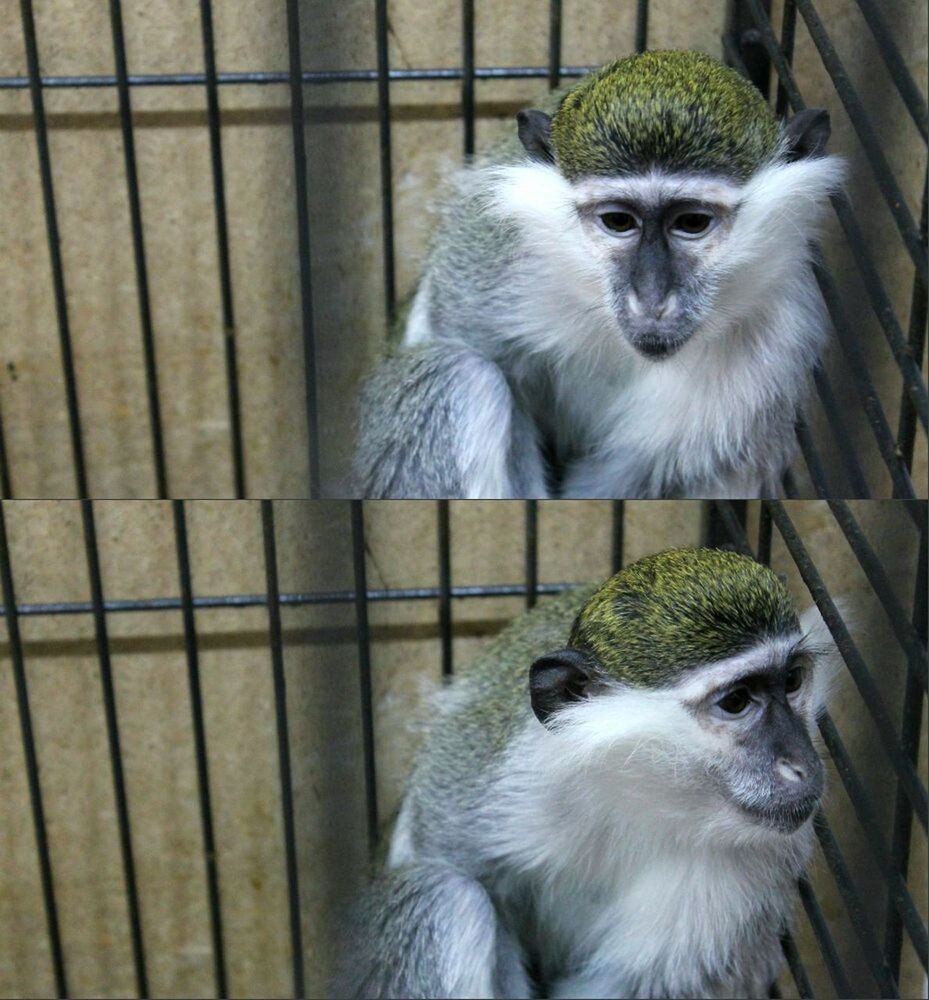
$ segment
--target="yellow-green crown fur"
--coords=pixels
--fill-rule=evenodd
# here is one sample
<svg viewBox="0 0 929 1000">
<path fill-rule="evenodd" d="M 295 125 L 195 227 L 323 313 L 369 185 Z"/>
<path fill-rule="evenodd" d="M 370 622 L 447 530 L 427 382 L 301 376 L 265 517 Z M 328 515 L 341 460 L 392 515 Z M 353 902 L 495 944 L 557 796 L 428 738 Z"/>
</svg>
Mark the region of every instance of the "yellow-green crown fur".
<svg viewBox="0 0 929 1000">
<path fill-rule="evenodd" d="M 656 687 L 672 682 L 688 669 L 737 654 L 767 637 L 799 629 L 799 624 L 789 593 L 774 572 L 749 558 L 732 552 L 712 549 L 673 549 L 639 560 L 612 577 L 587 601 L 573 624 L 569 645 L 592 653 L 606 673 L 634 686 Z"/>
<path fill-rule="evenodd" d="M 675 171 L 721 174 L 745 180 L 776 152 L 779 135 L 777 120 L 759 92 L 738 73 L 706 55 L 689 51 L 651 51 L 613 61 L 584 79 L 565 96 L 552 121 L 552 137 L 558 166 L 567 177 L 640 173 L 654 167 Z"/>
</svg>

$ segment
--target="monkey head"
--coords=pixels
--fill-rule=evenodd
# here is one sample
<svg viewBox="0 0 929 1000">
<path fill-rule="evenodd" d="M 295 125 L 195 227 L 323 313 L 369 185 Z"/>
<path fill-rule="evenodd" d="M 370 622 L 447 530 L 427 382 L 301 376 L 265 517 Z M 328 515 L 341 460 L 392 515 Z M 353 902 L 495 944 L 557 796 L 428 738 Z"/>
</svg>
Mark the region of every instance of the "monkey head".
<svg viewBox="0 0 929 1000">
<path fill-rule="evenodd" d="M 774 239 L 801 239 L 796 252 L 806 254 L 805 236 L 776 225 L 774 208 L 784 199 L 810 198 L 810 178 L 796 174 L 761 178 L 766 168 L 821 157 L 830 131 L 828 112 L 809 109 L 780 124 L 759 92 L 738 73 L 706 55 L 688 51 L 652 51 L 616 60 L 586 77 L 564 95 L 553 115 L 534 109 L 518 114 L 518 135 L 531 160 L 553 167 L 569 186 L 568 196 L 580 229 L 577 236 L 601 277 L 600 297 L 608 302 L 616 325 L 638 354 L 655 361 L 672 356 L 724 305 L 727 289 L 736 301 L 748 258 L 764 266 L 763 246 L 771 253 Z M 838 182 L 834 161 L 826 177 L 818 178 L 817 197 Z"/>
<path fill-rule="evenodd" d="M 612 766 L 641 769 L 642 795 L 668 794 L 669 811 L 691 802 L 714 802 L 736 827 L 786 834 L 795 831 L 811 816 L 823 793 L 825 770 L 810 738 L 824 698 L 817 653 L 804 633 L 786 588 L 771 570 L 740 554 L 712 549 L 674 549 L 641 560 L 612 577 L 587 601 L 574 622 L 566 648 L 539 658 L 530 669 L 530 698 L 536 717 L 559 737 Z"/>
</svg>

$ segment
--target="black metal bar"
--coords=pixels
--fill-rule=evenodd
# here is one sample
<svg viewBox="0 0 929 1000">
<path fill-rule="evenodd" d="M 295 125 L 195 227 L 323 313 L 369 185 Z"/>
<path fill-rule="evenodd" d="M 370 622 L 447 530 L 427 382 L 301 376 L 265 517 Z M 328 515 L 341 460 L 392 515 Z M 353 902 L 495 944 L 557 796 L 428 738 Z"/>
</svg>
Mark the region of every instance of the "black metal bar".
<svg viewBox="0 0 929 1000">
<path fill-rule="evenodd" d="M 801 1000 L 814 1000 L 815 995 L 799 954 L 796 944 L 790 932 L 786 931 L 781 938 L 782 950 L 797 988 L 798 994 Z"/>
<path fill-rule="evenodd" d="M 168 495 L 168 482 L 165 457 L 161 409 L 159 394 L 155 342 L 151 310 L 140 192 L 133 131 L 131 103 L 121 5 L 121 0 L 110 0 L 110 16 L 116 74 L 117 88 L 132 236 L 149 416 L 157 496 L 165 499 Z"/>
<path fill-rule="evenodd" d="M 388 324 L 392 324 L 396 314 L 396 291 L 393 204 L 389 62 L 387 0 L 375 0 L 376 24 L 376 40 L 378 75 L 378 105 L 383 251 L 383 262 L 386 310 Z"/>
<path fill-rule="evenodd" d="M 909 113 L 917 127 L 924 141 L 929 140 L 929 107 L 918 86 L 910 73 L 875 0 L 855 0 L 867 22 L 886 67 Z"/>
<path fill-rule="evenodd" d="M 862 657 L 784 507 L 779 501 L 764 501 L 770 506 L 772 517 L 806 586 L 818 607 L 853 678 L 878 732 L 881 743 L 910 800 L 923 827 L 927 825 L 927 793 L 912 763 L 902 750 L 888 709 Z"/>
<path fill-rule="evenodd" d="M 744 554 L 752 554 L 745 539 L 744 527 L 747 510 L 746 501 L 705 501 L 703 505 L 704 527 L 703 531 L 704 539 L 703 544 L 709 547 L 717 548 L 732 544 Z"/>
<path fill-rule="evenodd" d="M 224 174 L 212 12 L 212 0 L 200 0 L 201 26 L 203 42 L 212 171 L 223 330 L 229 411 L 234 490 L 236 498 L 244 498 L 246 492 L 237 362 L 236 339 L 225 192 Z"/>
<path fill-rule="evenodd" d="M 562 0 L 549 0 L 549 41 L 548 82 L 549 89 L 554 90 L 559 86 L 561 73 L 562 29 Z"/>
<path fill-rule="evenodd" d="M 453 672 L 453 652 L 451 610 L 451 557 L 449 500 L 439 500 L 437 507 L 439 580 L 439 618 L 441 639 L 442 678 L 450 678 Z"/>
<path fill-rule="evenodd" d="M 92 502 L 83 499 L 80 503 L 95 631 L 95 636 L 113 781 L 120 846 L 127 897 L 127 905 L 137 991 L 141 998 L 147 997 L 149 991 L 128 803 L 122 757 L 115 692 L 104 603 L 102 578 Z"/>
<path fill-rule="evenodd" d="M 871 427 L 880 453 L 888 470 L 895 489 L 903 499 L 915 498 L 915 491 L 908 471 L 896 449 L 896 443 L 863 354 L 860 342 L 848 320 L 831 274 L 822 264 L 814 263 L 813 270 L 834 325 L 842 351 L 863 409 Z"/>
<path fill-rule="evenodd" d="M 827 923 L 813 892 L 812 887 L 806 877 L 802 877 L 797 884 L 801 901 L 817 941 L 825 965 L 834 986 L 837 997 L 843 998 L 852 997 L 854 993 L 849 982 Z"/>
<path fill-rule="evenodd" d="M 796 436 L 817 496 L 823 498 L 835 495 L 837 491 L 830 485 L 823 465 L 815 446 L 808 426 L 803 418 L 798 418 L 795 425 Z"/>
<path fill-rule="evenodd" d="M 461 89 L 462 99 L 462 112 L 464 131 L 464 154 L 467 160 L 473 155 L 475 146 L 475 79 L 474 75 L 475 61 L 475 35 L 474 0 L 462 0 L 462 38 L 463 68 Z"/>
<path fill-rule="evenodd" d="M 185 649 L 188 669 L 188 679 L 198 785 L 198 790 L 214 964 L 214 975 L 217 997 L 223 998 L 228 995 L 217 856 L 214 832 L 205 726 L 200 676 L 199 655 L 194 612 L 192 580 L 184 505 L 183 500 L 173 500 L 172 505 L 184 628 Z"/>
<path fill-rule="evenodd" d="M 834 442 L 846 478 L 850 489 L 850 497 L 864 499 L 870 498 L 870 490 L 853 443 L 852 436 L 847 427 L 842 410 L 835 398 L 830 381 L 824 369 L 818 363 L 813 371 L 814 384 Z"/>
<path fill-rule="evenodd" d="M 528 499 L 525 503 L 525 566 L 526 588 L 526 606 L 529 610 L 535 606 L 539 592 L 538 569 L 538 501 Z"/>
<path fill-rule="evenodd" d="M 353 500 L 350 507 L 353 556 L 354 589 L 363 743 L 363 754 L 369 848 L 373 855 L 379 839 L 379 819 L 374 742 L 373 691 L 370 650 L 370 638 L 367 603 L 366 566 L 363 501 Z"/>
<path fill-rule="evenodd" d="M 648 19 L 649 7 L 649 0 L 637 0 L 636 14 L 635 43 L 636 52 L 641 53 L 647 50 Z"/>
<path fill-rule="evenodd" d="M 380 77 L 377 69 L 353 70 L 304 71 L 298 77 L 303 84 L 316 85 L 376 82 Z M 105 88 L 116 86 L 117 80 L 114 75 L 47 75 L 39 78 L 42 88 L 53 89 Z M 216 81 L 220 86 L 289 84 L 291 80 L 290 71 L 218 72 Z M 128 85 L 138 87 L 179 86 L 202 86 L 207 82 L 205 73 L 170 73 L 166 74 L 134 74 L 127 77 Z M 411 82 L 427 80 L 460 80 L 463 76 L 463 68 L 409 68 L 388 69 L 387 76 L 390 82 Z M 480 79 L 520 79 L 533 78 L 544 79 L 549 76 L 549 67 L 545 66 L 475 67 L 475 78 Z M 29 77 L 7 76 L 0 78 L 0 90 L 29 89 Z M 586 75 L 598 67 L 592 65 L 579 66 L 562 66 L 558 74 L 562 77 L 577 78 Z"/>
<path fill-rule="evenodd" d="M 65 968 L 40 778 L 40 768 L 35 742 L 22 641 L 16 607 L 14 583 L 3 508 L 0 503 L 0 580 L 3 602 L 6 614 L 7 634 L 14 680 L 28 786 L 50 951 L 57 997 L 69 995 Z"/>
<path fill-rule="evenodd" d="M 625 500 L 613 500 L 612 505 L 612 527 L 611 550 L 611 562 L 612 572 L 616 573 L 623 567 L 624 545 L 625 511 Z"/>
<path fill-rule="evenodd" d="M 523 583 L 489 585 L 455 586 L 450 589 L 450 596 L 454 599 L 490 598 L 526 596 L 530 589 Z M 180 597 L 126 600 L 110 600 L 103 602 L 106 613 L 118 613 L 181 610 L 182 604 Z M 280 604 L 287 607 L 353 603 L 355 599 L 354 591 L 334 591 L 307 593 L 285 593 L 280 595 Z M 193 604 L 196 609 L 264 607 L 269 603 L 265 594 L 243 594 L 194 597 Z M 20 617 L 49 615 L 88 614 L 93 612 L 92 602 L 49 602 L 20 604 L 16 610 Z M 366 594 L 369 602 L 386 602 L 416 600 L 436 600 L 442 595 L 439 587 L 420 587 L 370 590 Z M 584 584 L 577 582 L 539 583 L 535 589 L 539 595 L 556 595 Z M 5 614 L 0 606 L 0 618 Z"/>
<path fill-rule="evenodd" d="M 274 693 L 286 869 L 288 888 L 288 908 L 292 958 L 294 994 L 297 998 L 305 997 L 304 965 L 301 924 L 299 881 L 296 846 L 292 779 L 287 712 L 286 680 L 285 676 L 273 506 L 271 500 L 261 500 L 261 513 L 267 593 L 271 661 Z"/>
<path fill-rule="evenodd" d="M 910 673 L 914 675 L 926 691 L 929 686 L 926 675 L 926 649 L 903 607 L 895 595 L 891 582 L 884 567 L 845 501 L 830 500 L 829 505 L 835 518 L 888 617 L 897 639 L 907 656 Z"/>
<path fill-rule="evenodd" d="M 783 7 L 781 28 L 780 47 L 787 65 L 792 64 L 795 43 L 796 25 L 796 5 L 795 0 L 784 0 Z M 784 117 L 788 108 L 788 98 L 784 83 L 778 74 L 775 112 L 779 118 Z"/>
<path fill-rule="evenodd" d="M 915 270 L 913 281 L 911 296 L 908 337 L 908 347 L 915 364 L 921 367 L 926 341 L 927 315 L 927 281 Z M 900 453 L 907 468 L 912 469 L 916 430 L 916 410 L 912 400 L 904 385 L 898 424 L 897 440 Z M 920 237 L 925 243 L 927 236 L 927 181 L 925 177 L 921 204 L 920 223 Z"/>
<path fill-rule="evenodd" d="M 730 59 L 737 54 L 745 75 L 767 99 L 770 90 L 771 68 L 769 57 L 762 44 L 749 12 L 746 8 L 744 0 L 728 0 L 727 20 L 725 32 L 723 37 L 725 54 Z M 766 18 L 770 16 L 771 0 L 757 0 Z"/>
<path fill-rule="evenodd" d="M 294 157 L 295 187 L 301 302 L 301 320 L 304 357 L 309 489 L 310 499 L 318 499 L 320 488 L 318 411 L 318 396 L 316 378 L 316 357 L 312 286 L 310 264 L 310 240 L 306 143 L 304 128 L 304 106 L 302 86 L 299 11 L 299 0 L 287 0 L 287 12 L 291 125 Z"/>
<path fill-rule="evenodd" d="M 869 162 L 881 192 L 914 265 L 925 275 L 927 268 L 926 248 L 921 244 L 916 223 L 909 211 L 903 194 L 882 151 L 880 141 L 874 132 L 866 112 L 824 27 L 811 0 L 795 0 L 801 16 L 805 22 L 811 38 L 819 53 L 823 64 L 830 77 Z M 754 7 L 760 0 L 749 0 Z"/>
<path fill-rule="evenodd" d="M 929 946 L 926 926 L 922 921 L 906 884 L 895 864 L 886 845 L 879 821 L 870 798 L 867 794 L 852 763 L 851 758 L 829 713 L 824 711 L 818 721 L 819 729 L 867 839 L 872 855 L 887 885 L 889 902 L 897 911 L 907 930 L 922 965 L 926 969 Z"/>
<path fill-rule="evenodd" d="M 0 499 L 13 499 L 13 493 L 12 482 L 10 475 L 4 430 L 2 416 L 2 409 L 0 409 Z"/>
<path fill-rule="evenodd" d="M 874 928 L 867 914 L 859 893 L 855 887 L 846 863 L 824 814 L 820 810 L 814 817 L 814 828 L 828 866 L 841 896 L 853 928 L 860 944 L 863 957 L 880 991 L 880 997 L 895 997 L 899 996 L 896 982 L 879 945 Z"/>
<path fill-rule="evenodd" d="M 902 335 L 891 304 L 855 215 L 845 194 L 836 194 L 830 199 L 862 276 L 869 301 L 887 339 L 903 377 L 908 392 L 914 400 L 926 397 L 926 388 L 917 364 L 914 369 L 911 351 L 902 343 Z M 768 19 L 761 8 L 758 0 L 744 0 L 752 9 L 761 42 L 767 49 L 789 101 L 795 112 L 806 107 L 789 65 L 777 42 Z"/>
<path fill-rule="evenodd" d="M 901 741 L 903 749 L 915 766 L 917 761 L 921 735 L 923 704 L 922 686 L 912 674 L 908 674 L 902 712 Z M 892 839 L 893 861 L 902 879 L 906 879 L 908 873 L 911 845 L 912 821 L 912 808 L 910 802 L 898 780 L 895 797 Z M 927 597 L 929 570 L 927 566 L 927 529 L 924 523 L 921 534 L 913 606 L 913 623 L 922 641 L 926 641 L 929 616 Z M 884 950 L 891 968 L 899 975 L 902 946 L 902 921 L 895 907 L 888 906 L 884 943 Z"/>
<path fill-rule="evenodd" d="M 21 0 L 21 16 L 29 77 L 21 78 L 30 90 L 38 157 L 57 322 L 77 496 L 83 498 L 88 496 L 88 489 L 77 386 L 58 225 L 43 95 L 40 79 L 38 49 L 33 13 L 32 0 Z"/>
</svg>

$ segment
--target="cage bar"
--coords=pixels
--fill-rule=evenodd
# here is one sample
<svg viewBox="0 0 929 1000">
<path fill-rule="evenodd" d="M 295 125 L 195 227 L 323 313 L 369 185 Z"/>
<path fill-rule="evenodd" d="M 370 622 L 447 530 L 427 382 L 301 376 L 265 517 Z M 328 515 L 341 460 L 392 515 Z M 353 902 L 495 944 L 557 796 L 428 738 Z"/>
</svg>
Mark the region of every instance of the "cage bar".
<svg viewBox="0 0 929 1000">
<path fill-rule="evenodd" d="M 193 591 L 184 500 L 172 501 L 180 594 L 182 605 L 185 651 L 188 670 L 188 678 L 203 846 L 216 990 L 217 997 L 222 998 L 228 995 L 217 855 L 214 831 L 203 702 L 200 675 L 199 654 L 193 600 Z"/>
<path fill-rule="evenodd" d="M 97 652 L 115 800 L 119 838 L 126 891 L 130 934 L 138 996 L 143 999 L 149 995 L 149 989 L 127 793 L 122 761 L 122 754 L 115 691 L 112 672 L 107 624 L 93 506 L 91 500 L 82 500 L 80 504 Z"/>
<path fill-rule="evenodd" d="M 274 695 L 286 871 L 288 888 L 288 910 L 291 945 L 294 996 L 302 999 L 305 995 L 305 977 L 302 939 L 298 867 L 297 863 L 292 776 L 288 724 L 285 670 L 284 666 L 273 504 L 271 500 L 261 500 L 261 516 L 266 577 L 270 648 Z"/>
<path fill-rule="evenodd" d="M 234 494 L 238 499 L 245 498 L 246 492 L 236 342 L 225 189 L 212 11 L 212 0 L 201 0 L 200 5 L 204 58 L 213 186 L 224 350 L 225 356 L 233 472 Z"/>
<path fill-rule="evenodd" d="M 535 606 L 539 593 L 538 566 L 538 501 L 530 500 L 525 502 L 525 568 L 526 590 L 526 606 L 529 610 Z"/>
<path fill-rule="evenodd" d="M 463 60 L 461 90 L 464 156 L 467 160 L 473 155 L 475 147 L 475 21 L 474 0 L 462 0 L 462 56 Z"/>
<path fill-rule="evenodd" d="M 449 679 L 453 672 L 453 651 L 451 605 L 451 557 L 449 500 L 439 500 L 437 506 L 438 552 L 439 574 L 439 618 L 441 642 L 441 670 L 443 679 Z"/>
<path fill-rule="evenodd" d="M 7 635 L 14 680 L 28 786 L 49 944 L 56 993 L 61 999 L 68 995 L 68 988 L 43 800 L 38 756 L 36 748 L 22 640 L 16 608 L 15 589 L 3 507 L 0 503 L 0 583 L 6 616 Z"/>
<path fill-rule="evenodd" d="M 383 243 L 383 258 L 385 301 L 388 326 L 392 324 L 396 314 L 396 287 L 394 235 L 390 92 L 387 0 L 375 0 L 377 66 L 377 87 Z"/>
</svg>

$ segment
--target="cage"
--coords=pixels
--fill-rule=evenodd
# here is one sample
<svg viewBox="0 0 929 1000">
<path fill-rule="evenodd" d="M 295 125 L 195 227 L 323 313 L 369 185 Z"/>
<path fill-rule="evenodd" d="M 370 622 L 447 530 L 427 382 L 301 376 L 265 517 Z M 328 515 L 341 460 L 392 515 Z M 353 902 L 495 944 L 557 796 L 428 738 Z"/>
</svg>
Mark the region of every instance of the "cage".
<svg viewBox="0 0 929 1000">
<path fill-rule="evenodd" d="M 345 493 L 358 384 L 382 350 L 387 324 L 414 285 L 430 229 L 429 210 L 441 177 L 491 140 L 546 86 L 554 87 L 619 54 L 651 47 L 694 47 L 724 58 L 754 81 L 782 115 L 813 103 L 829 108 L 836 128 L 832 147 L 849 157 L 852 178 L 847 193 L 833 198 L 834 217 L 816 275 L 835 328 L 834 345 L 815 376 L 814 405 L 797 429 L 801 456 L 784 483 L 785 496 L 924 496 L 926 476 L 926 173 L 925 10 L 922 3 L 866 0 L 719 0 L 503 4 L 393 0 L 246 5 L 38 2 L 24 0 L 0 29 L 3 230 L 0 245 L 5 281 L 0 412 L 0 488 L 5 496 L 337 496 Z"/>
<path fill-rule="evenodd" d="M 783 574 L 800 607 L 816 602 L 847 666 L 819 727 L 831 790 L 816 823 L 817 853 L 809 878 L 798 884 L 797 927 L 783 938 L 786 966 L 772 996 L 924 996 L 926 959 L 926 509 L 897 502 L 448 502 L 15 501 L 0 507 L 0 581 L 3 593 L 0 806 L 4 863 L 0 867 L 0 995 L 324 996 L 339 906 L 365 882 L 371 853 L 396 806 L 435 691 L 516 614 L 580 581 L 603 579 L 615 568 L 668 545 L 709 543 L 749 552 Z"/>
</svg>

